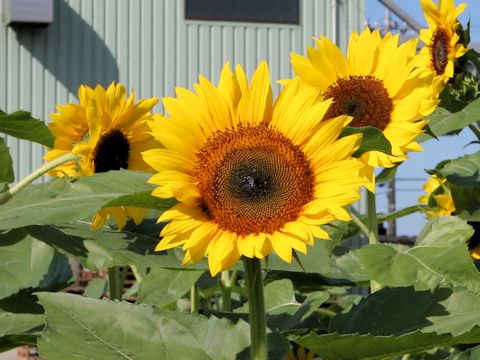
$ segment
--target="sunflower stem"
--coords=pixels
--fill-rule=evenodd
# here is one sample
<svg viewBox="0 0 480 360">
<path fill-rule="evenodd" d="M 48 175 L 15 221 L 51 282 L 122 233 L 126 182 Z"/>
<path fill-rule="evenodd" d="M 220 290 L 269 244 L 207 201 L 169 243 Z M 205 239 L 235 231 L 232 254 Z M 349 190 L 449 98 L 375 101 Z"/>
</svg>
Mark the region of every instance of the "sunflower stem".
<svg viewBox="0 0 480 360">
<path fill-rule="evenodd" d="M 137 266 L 133 265 L 130 265 L 130 267 L 134 275 L 137 282 L 138 283 L 139 283 L 143 280 L 143 276 L 142 275 L 138 269 Z"/>
<path fill-rule="evenodd" d="M 245 258 L 244 256 L 243 261 L 248 299 L 251 342 L 251 360 L 263 360 L 267 359 L 266 326 L 266 319 L 264 297 L 263 280 L 260 260 L 256 258 Z"/>
<path fill-rule="evenodd" d="M 119 267 L 115 266 L 108 268 L 109 290 L 110 300 L 121 300 L 122 298 L 122 288 L 123 282 L 121 283 L 120 275 L 120 271 Z"/>
<path fill-rule="evenodd" d="M 79 158 L 72 153 L 68 153 L 61 156 L 57 158 L 50 162 L 45 163 L 39 168 L 33 172 L 28 175 L 19 182 L 14 186 L 2 194 L 0 198 L 0 205 L 5 203 L 10 200 L 13 196 L 31 183 L 38 178 L 54 168 L 67 162 L 73 161 Z"/>
<path fill-rule="evenodd" d="M 376 197 L 374 192 L 367 191 L 367 202 L 368 216 L 367 220 L 368 230 L 368 234 L 369 244 L 374 245 L 379 243 L 378 236 L 378 227 L 376 209 Z M 381 289 L 381 285 L 372 279 L 370 282 L 370 286 L 371 294 Z"/>
<path fill-rule="evenodd" d="M 350 212 L 350 217 L 351 215 L 352 220 L 363 233 L 368 237 L 370 236 L 370 232 L 368 227 L 364 224 L 362 220 L 356 216 L 353 212 Z"/>
<path fill-rule="evenodd" d="M 190 305 L 191 313 L 198 313 L 199 311 L 200 298 L 198 286 L 194 285 L 191 288 L 191 297 L 190 301 L 191 301 Z"/>
<path fill-rule="evenodd" d="M 221 273 L 220 287 L 222 292 L 222 311 L 229 312 L 231 311 L 231 298 L 232 288 L 236 281 L 237 273 L 235 269 L 230 275 L 230 271 L 225 271 Z"/>
</svg>

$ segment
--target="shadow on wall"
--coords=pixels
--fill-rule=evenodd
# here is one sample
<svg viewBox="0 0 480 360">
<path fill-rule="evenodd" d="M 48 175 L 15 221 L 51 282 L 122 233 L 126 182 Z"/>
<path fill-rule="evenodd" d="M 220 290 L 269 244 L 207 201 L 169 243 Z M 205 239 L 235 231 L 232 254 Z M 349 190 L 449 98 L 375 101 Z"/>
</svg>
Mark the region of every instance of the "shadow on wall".
<svg viewBox="0 0 480 360">
<path fill-rule="evenodd" d="M 115 58 L 103 39 L 97 33 L 90 24 L 85 21 L 76 10 L 71 7 L 66 0 L 54 0 L 54 21 L 45 28 L 36 28 L 21 26 L 14 27 L 18 41 L 59 82 L 66 88 L 69 93 L 76 95 L 79 85 L 84 84 L 94 87 L 98 84 L 107 86 L 113 81 L 117 81 L 119 74 L 118 66 Z M 88 2 L 90 15 L 93 19 L 95 2 Z M 85 1 L 78 6 L 85 6 Z M 102 19 L 102 26 L 106 22 Z"/>
</svg>

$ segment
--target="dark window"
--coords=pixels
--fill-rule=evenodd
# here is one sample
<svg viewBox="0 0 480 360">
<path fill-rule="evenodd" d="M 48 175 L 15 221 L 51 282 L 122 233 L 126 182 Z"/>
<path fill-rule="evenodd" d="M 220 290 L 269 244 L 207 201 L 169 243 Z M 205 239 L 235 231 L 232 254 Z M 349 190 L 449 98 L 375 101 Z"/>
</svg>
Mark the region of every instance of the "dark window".
<svg viewBox="0 0 480 360">
<path fill-rule="evenodd" d="M 185 19 L 206 20 L 231 21 L 260 22 L 299 24 L 299 0 L 185 0 Z"/>
</svg>

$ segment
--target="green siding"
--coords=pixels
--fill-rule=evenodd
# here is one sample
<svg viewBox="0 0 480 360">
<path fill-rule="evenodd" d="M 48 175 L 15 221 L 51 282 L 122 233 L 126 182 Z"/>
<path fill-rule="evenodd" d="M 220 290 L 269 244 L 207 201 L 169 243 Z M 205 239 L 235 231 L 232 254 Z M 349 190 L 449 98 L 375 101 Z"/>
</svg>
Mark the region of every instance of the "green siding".
<svg viewBox="0 0 480 360">
<path fill-rule="evenodd" d="M 306 45 L 313 45 L 312 37 L 321 35 L 332 36 L 331 0 L 301 0 L 301 25 L 292 25 L 191 21 L 184 20 L 183 0 L 55 0 L 54 22 L 45 28 L 9 28 L 0 22 L 0 109 L 8 112 L 20 109 L 31 111 L 37 118 L 48 119 L 48 114 L 55 111 L 55 104 L 75 101 L 77 88 L 81 83 L 94 86 L 98 83 L 106 86 L 114 80 L 122 82 L 129 88 L 135 88 L 138 97 L 163 96 L 173 96 L 175 86 L 191 87 L 200 73 L 217 82 L 220 70 L 227 60 L 232 64 L 241 64 L 250 75 L 261 60 L 266 59 L 269 63 L 273 80 L 290 77 L 289 52 L 304 53 Z M 345 48 L 351 31 L 358 30 L 363 26 L 363 0 L 338 1 L 337 34 L 338 43 Z M 42 163 L 43 148 L 39 146 L 9 138 L 7 142 L 15 162 L 16 179 L 23 177 Z M 163 111 L 160 104 L 155 110 Z M 278 85 L 273 86 L 278 92 Z"/>
</svg>

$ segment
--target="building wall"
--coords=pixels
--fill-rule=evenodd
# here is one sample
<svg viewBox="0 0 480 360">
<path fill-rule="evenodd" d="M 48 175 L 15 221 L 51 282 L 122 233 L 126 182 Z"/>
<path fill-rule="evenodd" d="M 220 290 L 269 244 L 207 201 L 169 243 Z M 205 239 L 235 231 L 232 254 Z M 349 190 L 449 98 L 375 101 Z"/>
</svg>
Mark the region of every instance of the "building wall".
<svg viewBox="0 0 480 360">
<path fill-rule="evenodd" d="M 313 45 L 312 36 L 326 35 L 332 39 L 334 27 L 337 31 L 336 42 L 345 49 L 351 31 L 359 30 L 363 25 L 363 0 L 300 0 L 300 25 L 288 25 L 184 20 L 184 0 L 54 0 L 54 22 L 45 28 L 21 27 L 8 27 L 0 22 L 0 109 L 10 112 L 20 109 L 31 111 L 35 117 L 47 120 L 48 114 L 55 111 L 55 105 L 76 100 L 77 87 L 81 84 L 106 86 L 113 81 L 119 81 L 136 90 L 137 97 L 173 96 L 175 86 L 191 88 L 200 73 L 215 82 L 225 61 L 242 65 L 250 75 L 262 59 L 268 60 L 273 81 L 291 76 L 289 52 L 305 53 L 305 45 Z M 41 165 L 44 149 L 39 145 L 8 138 L 7 143 L 14 159 L 16 180 L 25 176 L 33 169 Z M 332 3 L 336 3 L 337 18 L 332 23 Z M 162 106 L 158 105 L 155 111 L 163 111 Z M 274 85 L 276 92 L 279 85 Z"/>
</svg>

